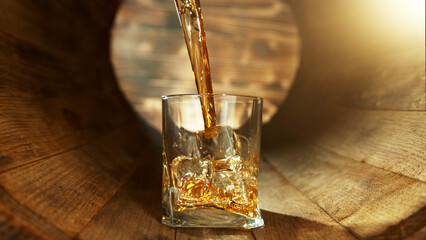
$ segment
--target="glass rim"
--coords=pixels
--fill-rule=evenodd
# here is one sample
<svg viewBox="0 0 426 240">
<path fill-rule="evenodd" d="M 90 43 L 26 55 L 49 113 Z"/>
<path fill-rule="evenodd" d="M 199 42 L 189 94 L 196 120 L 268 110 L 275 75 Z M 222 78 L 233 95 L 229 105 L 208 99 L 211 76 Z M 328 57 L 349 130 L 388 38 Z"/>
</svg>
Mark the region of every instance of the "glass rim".
<svg viewBox="0 0 426 240">
<path fill-rule="evenodd" d="M 162 100 L 174 99 L 181 98 L 197 98 L 203 96 L 223 97 L 229 97 L 246 98 L 252 100 L 263 101 L 263 98 L 261 97 L 245 95 L 231 94 L 212 94 L 214 95 L 208 94 L 173 94 L 169 95 L 163 95 L 161 96 Z"/>
</svg>

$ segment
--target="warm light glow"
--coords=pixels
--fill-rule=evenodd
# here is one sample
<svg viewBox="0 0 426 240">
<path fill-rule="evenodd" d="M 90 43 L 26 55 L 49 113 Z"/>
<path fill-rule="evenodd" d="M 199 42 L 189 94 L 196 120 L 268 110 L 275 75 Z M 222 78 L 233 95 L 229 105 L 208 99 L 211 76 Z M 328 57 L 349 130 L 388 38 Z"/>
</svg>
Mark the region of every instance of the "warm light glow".
<svg viewBox="0 0 426 240">
<path fill-rule="evenodd" d="M 425 27 L 425 0 L 390 0 L 381 2 L 385 4 L 382 7 L 386 13 L 390 23 L 394 25 L 398 29 L 403 28 L 406 30 L 403 32 L 411 31 L 411 34 L 415 32 L 424 35 Z"/>
</svg>

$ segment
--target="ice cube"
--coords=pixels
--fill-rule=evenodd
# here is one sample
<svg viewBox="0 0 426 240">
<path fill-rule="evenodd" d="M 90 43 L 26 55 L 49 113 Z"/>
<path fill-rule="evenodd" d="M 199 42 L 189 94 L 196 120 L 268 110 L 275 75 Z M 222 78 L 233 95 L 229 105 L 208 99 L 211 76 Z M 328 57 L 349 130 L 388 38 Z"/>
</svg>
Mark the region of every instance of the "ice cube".
<svg viewBox="0 0 426 240">
<path fill-rule="evenodd" d="M 241 171 L 243 167 L 243 164 L 241 159 L 238 155 L 234 156 L 236 155 L 223 159 L 213 160 L 213 166 L 214 172 L 231 171 Z"/>
<path fill-rule="evenodd" d="M 184 129 L 183 128 L 177 129 L 177 136 L 172 146 L 176 155 L 199 158 L 225 159 L 235 155 L 239 155 L 245 158 L 249 151 L 248 140 L 244 137 L 239 135 L 229 126 L 217 126 L 218 133 L 214 136 L 209 138 L 205 138 L 204 131 L 196 132 L 191 132 Z"/>
<path fill-rule="evenodd" d="M 212 177 L 212 191 L 211 196 L 212 200 L 216 202 L 219 206 L 228 207 L 233 204 L 247 204 L 249 200 L 248 195 L 246 189 L 245 182 L 241 174 L 237 171 L 222 171 L 220 172 L 215 172 Z"/>
<path fill-rule="evenodd" d="M 220 206 L 228 207 L 232 204 L 245 204 L 249 202 L 246 186 L 246 181 L 243 169 L 244 165 L 242 160 L 239 155 L 234 155 L 224 159 L 213 160 L 212 166 L 213 166 L 212 180 L 211 191 L 211 197 L 213 201 Z"/>
<path fill-rule="evenodd" d="M 195 202 L 199 200 L 207 195 L 209 191 L 209 186 L 211 181 L 212 163 L 209 159 L 193 158 L 189 157 L 179 156 L 173 160 L 171 168 L 172 177 L 173 185 L 176 189 L 176 193 L 177 201 L 180 202 L 184 201 L 187 202 Z"/>
<path fill-rule="evenodd" d="M 171 173 L 174 189 L 174 197 L 177 205 L 184 209 L 189 207 L 202 206 L 213 206 L 226 209 L 238 205 L 248 204 L 250 195 L 250 186 L 248 182 L 250 175 L 248 171 L 249 158 L 240 155 L 247 156 L 249 148 L 248 141 L 245 137 L 238 135 L 230 126 L 217 126 L 218 131 L 216 135 L 207 139 L 202 131 L 195 133 L 180 129 L 179 133 L 179 137 L 173 147 L 175 152 L 178 156 L 172 161 L 171 168 Z"/>
<path fill-rule="evenodd" d="M 197 137 L 197 133 L 188 131 L 183 128 L 181 128 L 177 130 L 177 135 L 178 135 L 173 145 L 173 148 L 176 154 L 182 156 L 192 157 L 197 158 L 201 157 L 202 153 L 202 147 L 201 143 Z"/>
<path fill-rule="evenodd" d="M 218 126 L 217 129 L 218 131 L 216 135 L 210 138 L 206 138 L 202 132 L 196 135 L 199 143 L 202 147 L 203 152 L 202 153 L 204 157 L 210 157 L 214 159 L 224 159 L 238 154 L 241 150 L 241 142 L 238 135 L 236 133 L 230 126 Z"/>
</svg>

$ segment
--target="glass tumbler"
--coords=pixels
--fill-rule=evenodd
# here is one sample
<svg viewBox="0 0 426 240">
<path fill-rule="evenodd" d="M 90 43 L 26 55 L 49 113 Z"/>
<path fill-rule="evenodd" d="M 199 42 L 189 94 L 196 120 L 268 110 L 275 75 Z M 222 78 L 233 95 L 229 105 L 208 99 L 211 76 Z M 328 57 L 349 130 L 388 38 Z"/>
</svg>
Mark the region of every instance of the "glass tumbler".
<svg viewBox="0 0 426 240">
<path fill-rule="evenodd" d="M 258 204 L 258 183 L 262 106 L 262 98 L 256 97 L 228 95 L 173 95 L 162 97 L 163 115 L 163 146 L 162 223 L 174 227 L 205 227 L 256 228 L 264 225 Z M 213 135 L 211 129 L 206 135 L 201 102 L 212 102 L 216 119 Z"/>
</svg>

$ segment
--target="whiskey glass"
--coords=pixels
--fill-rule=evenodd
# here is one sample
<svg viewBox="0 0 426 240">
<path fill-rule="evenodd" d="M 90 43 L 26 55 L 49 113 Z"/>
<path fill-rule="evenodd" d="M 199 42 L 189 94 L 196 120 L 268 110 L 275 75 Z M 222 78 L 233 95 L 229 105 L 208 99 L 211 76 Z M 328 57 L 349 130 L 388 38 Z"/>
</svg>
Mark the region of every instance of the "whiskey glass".
<svg viewBox="0 0 426 240">
<path fill-rule="evenodd" d="M 209 227 L 232 228 L 256 228 L 264 225 L 258 203 L 258 181 L 261 131 L 262 121 L 262 98 L 246 96 L 226 95 L 198 95 L 171 95 L 162 97 L 163 123 L 163 144 L 162 223 L 169 226 L 178 227 Z M 207 102 L 213 102 L 215 117 L 214 134 L 206 134 L 202 108 L 201 103 Z"/>
</svg>

